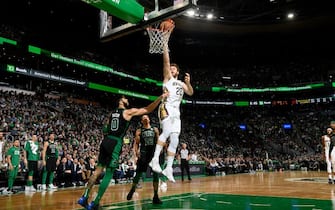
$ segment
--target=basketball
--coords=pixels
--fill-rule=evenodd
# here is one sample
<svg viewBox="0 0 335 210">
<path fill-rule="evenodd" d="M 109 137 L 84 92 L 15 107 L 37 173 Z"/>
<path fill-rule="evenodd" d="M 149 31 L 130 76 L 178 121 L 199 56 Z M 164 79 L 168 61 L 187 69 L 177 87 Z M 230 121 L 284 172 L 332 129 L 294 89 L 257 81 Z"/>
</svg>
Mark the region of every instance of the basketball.
<svg viewBox="0 0 335 210">
<path fill-rule="evenodd" d="M 165 21 L 161 22 L 160 26 L 160 30 L 163 31 L 172 31 L 174 29 L 175 25 L 173 20 L 171 19 L 166 19 L 168 20 L 163 20 Z"/>
</svg>

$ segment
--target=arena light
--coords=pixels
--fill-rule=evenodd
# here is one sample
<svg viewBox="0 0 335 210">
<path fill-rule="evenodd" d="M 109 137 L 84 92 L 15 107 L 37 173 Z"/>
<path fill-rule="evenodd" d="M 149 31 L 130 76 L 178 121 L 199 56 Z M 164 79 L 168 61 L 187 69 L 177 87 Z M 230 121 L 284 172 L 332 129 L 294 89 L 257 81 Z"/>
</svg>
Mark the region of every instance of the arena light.
<svg viewBox="0 0 335 210">
<path fill-rule="evenodd" d="M 1 45 L 5 43 L 10 44 L 16 46 L 17 45 L 17 41 L 6 38 L 0 36 L 0 43 Z"/>
<path fill-rule="evenodd" d="M 208 18 L 206 19 L 213 19 L 214 15 L 212 13 L 208 13 L 206 17 Z"/>
<path fill-rule="evenodd" d="M 195 11 L 192 9 L 191 9 L 187 11 L 187 15 L 193 17 L 195 15 Z"/>
<path fill-rule="evenodd" d="M 287 14 L 287 18 L 292 19 L 295 17 L 295 14 L 291 12 Z"/>
</svg>

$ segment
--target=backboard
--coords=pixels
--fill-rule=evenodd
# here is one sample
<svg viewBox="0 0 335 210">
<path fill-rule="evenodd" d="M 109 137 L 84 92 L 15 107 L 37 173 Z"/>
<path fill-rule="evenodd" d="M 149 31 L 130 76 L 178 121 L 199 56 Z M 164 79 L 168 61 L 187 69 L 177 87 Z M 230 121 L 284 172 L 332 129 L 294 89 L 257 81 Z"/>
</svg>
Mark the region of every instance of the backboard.
<svg viewBox="0 0 335 210">
<path fill-rule="evenodd" d="M 187 10 L 196 6 L 196 0 L 136 0 L 142 7 L 143 5 L 144 13 L 142 19 L 133 23 L 115 16 L 115 14 L 110 14 L 112 13 L 105 10 L 100 10 L 100 38 L 102 42 L 107 42 L 125 35 L 139 31 L 144 29 L 153 24 L 158 23 L 165 19 L 175 17 L 180 15 L 186 12 Z"/>
</svg>

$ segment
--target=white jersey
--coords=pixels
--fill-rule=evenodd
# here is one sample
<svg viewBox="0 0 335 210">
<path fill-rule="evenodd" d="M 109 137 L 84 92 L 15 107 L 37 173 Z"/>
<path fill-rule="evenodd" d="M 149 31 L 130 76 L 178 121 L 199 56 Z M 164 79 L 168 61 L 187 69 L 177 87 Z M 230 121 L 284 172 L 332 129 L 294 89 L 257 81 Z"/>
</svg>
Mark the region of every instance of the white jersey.
<svg viewBox="0 0 335 210">
<path fill-rule="evenodd" d="M 4 141 L 0 141 L 0 162 L 4 161 L 3 160 L 3 151 Z"/>
<path fill-rule="evenodd" d="M 174 78 L 171 78 L 169 81 L 163 84 L 163 89 L 166 89 L 169 93 L 169 95 L 165 101 L 165 104 L 170 116 L 179 116 L 180 114 L 179 108 L 184 94 L 183 86 L 183 82 Z"/>
<path fill-rule="evenodd" d="M 330 137 L 328 135 L 324 135 L 324 146 L 325 152 L 329 152 L 330 146 Z"/>
</svg>

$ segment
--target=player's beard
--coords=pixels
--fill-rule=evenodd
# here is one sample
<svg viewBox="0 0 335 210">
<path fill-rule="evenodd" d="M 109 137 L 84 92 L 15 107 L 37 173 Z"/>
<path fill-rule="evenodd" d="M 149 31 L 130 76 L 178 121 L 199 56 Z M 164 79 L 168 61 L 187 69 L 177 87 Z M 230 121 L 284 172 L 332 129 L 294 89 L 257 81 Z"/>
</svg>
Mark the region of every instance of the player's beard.
<svg viewBox="0 0 335 210">
<path fill-rule="evenodd" d="M 129 102 L 125 103 L 124 102 L 124 106 L 126 109 L 130 108 L 129 103 Z"/>
</svg>

